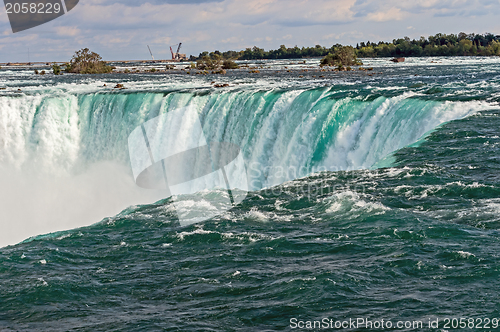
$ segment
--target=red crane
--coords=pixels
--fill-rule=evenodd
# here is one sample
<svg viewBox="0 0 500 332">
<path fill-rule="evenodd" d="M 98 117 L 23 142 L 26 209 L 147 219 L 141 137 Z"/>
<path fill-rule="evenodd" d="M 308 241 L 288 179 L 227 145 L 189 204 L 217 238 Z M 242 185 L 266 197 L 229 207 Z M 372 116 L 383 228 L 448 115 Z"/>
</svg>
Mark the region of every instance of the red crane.
<svg viewBox="0 0 500 332">
<path fill-rule="evenodd" d="M 181 43 L 174 45 L 170 46 L 170 50 L 172 55 L 172 60 L 178 60 L 180 59 L 180 55 L 179 54 L 182 43 Z M 177 46 L 178 44 L 178 47 L 176 53 L 173 52 L 172 47 L 173 46 Z"/>
</svg>

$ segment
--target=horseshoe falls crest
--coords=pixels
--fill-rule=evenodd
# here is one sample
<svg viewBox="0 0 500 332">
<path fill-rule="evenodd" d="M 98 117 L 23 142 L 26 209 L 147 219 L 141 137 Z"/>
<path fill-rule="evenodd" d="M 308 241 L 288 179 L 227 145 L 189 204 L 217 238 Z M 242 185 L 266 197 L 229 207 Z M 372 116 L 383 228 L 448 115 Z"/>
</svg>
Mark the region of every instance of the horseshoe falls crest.
<svg viewBox="0 0 500 332">
<path fill-rule="evenodd" d="M 264 67 L 258 75 L 235 69 L 226 75 L 188 75 L 182 71 L 139 74 L 36 76 L 27 68 L 1 69 L 0 78 L 0 120 L 0 304 L 0 331 L 119 330 L 225 331 L 290 330 L 293 317 L 300 321 L 364 319 L 426 322 L 439 319 L 442 329 L 446 317 L 500 318 L 499 296 L 500 130 L 500 61 L 496 58 L 412 58 L 394 65 L 386 59 L 365 59 L 365 65 L 374 67 L 373 74 L 320 72 L 317 58 L 290 65 L 289 61 L 260 61 L 248 64 Z M 176 210 L 181 206 L 187 211 L 214 210 L 213 198 L 228 195 L 223 189 L 205 190 L 188 197 L 168 197 L 164 191 L 141 188 L 134 181 L 128 143 L 131 133 L 151 120 L 183 108 L 194 110 L 207 142 L 227 142 L 239 147 L 245 167 L 228 174 L 234 179 L 248 178 L 248 194 L 235 205 L 207 220 L 189 225 L 180 224 Z M 200 141 L 186 115 L 178 115 L 177 141 L 193 147 Z M 119 82 L 128 89 L 110 89 Z M 217 89 L 212 82 L 229 84 Z"/>
</svg>

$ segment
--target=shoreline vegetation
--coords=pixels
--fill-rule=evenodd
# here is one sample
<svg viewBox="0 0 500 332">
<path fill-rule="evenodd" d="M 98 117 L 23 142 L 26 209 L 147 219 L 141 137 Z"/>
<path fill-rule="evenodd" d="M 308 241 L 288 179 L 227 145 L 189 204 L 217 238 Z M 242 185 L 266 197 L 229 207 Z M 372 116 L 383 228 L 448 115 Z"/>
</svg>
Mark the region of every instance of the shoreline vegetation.
<svg viewBox="0 0 500 332">
<path fill-rule="evenodd" d="M 322 59 L 320 63 L 320 67 L 329 66 L 336 66 L 338 71 L 344 71 L 344 70 L 348 71 L 352 70 L 351 66 L 360 66 L 364 64 L 357 58 L 355 49 L 351 46 L 342 46 L 342 47 L 335 49 L 333 53 L 330 53 Z"/>
<path fill-rule="evenodd" d="M 490 33 L 480 34 L 471 33 L 471 35 L 461 32 L 458 34 L 443 34 L 439 33 L 428 38 L 422 37 L 412 40 L 407 37 L 395 39 L 391 42 L 380 41 L 377 43 L 368 41 L 359 43 L 353 47 L 356 57 L 363 58 L 390 57 L 415 57 L 438 56 L 496 56 L 500 55 L 500 35 L 494 35 Z M 340 44 L 336 44 L 329 48 L 318 45 L 311 47 L 298 47 L 288 48 L 282 44 L 279 49 L 266 51 L 256 46 L 240 51 L 230 51 L 222 52 L 218 51 L 200 53 L 198 57 L 194 56 L 190 56 L 190 61 L 196 61 L 208 57 L 212 59 L 250 60 L 271 59 L 291 59 L 321 57 L 326 57 L 330 54 L 334 54 L 337 50 L 345 46 Z"/>
<path fill-rule="evenodd" d="M 189 62 L 180 61 L 179 64 L 188 65 L 180 69 L 188 74 L 226 74 L 227 70 L 238 69 L 247 69 L 251 73 L 259 73 L 262 66 L 250 67 L 243 63 L 236 64 L 236 60 L 294 59 L 315 58 L 322 58 L 319 65 L 321 71 L 351 71 L 353 66 L 358 66 L 361 71 L 370 71 L 374 69 L 359 67 L 363 65 L 359 58 L 394 57 L 392 61 L 406 57 L 455 56 L 500 56 L 500 35 L 494 35 L 490 33 L 480 34 L 466 34 L 462 32 L 458 34 L 440 34 L 411 40 L 407 37 L 395 39 L 391 42 L 383 42 L 373 43 L 369 41 L 358 43 L 355 47 L 336 44 L 329 48 L 318 45 L 314 47 L 298 47 L 288 48 L 282 44 L 279 49 L 266 51 L 256 46 L 239 51 L 231 51 L 221 52 L 217 50 L 213 52 L 202 52 L 198 57 L 191 55 Z M 64 64 L 46 63 L 55 75 L 62 75 L 63 72 L 81 74 L 134 73 L 145 72 L 156 73 L 174 70 L 178 72 L 179 68 L 171 64 L 167 64 L 165 69 L 152 68 L 142 71 L 135 68 L 115 71 L 116 67 L 109 65 L 110 61 L 103 61 L 101 55 L 84 48 L 75 53 L 70 61 Z M 45 70 L 39 71 L 35 68 L 35 74 L 45 75 Z M 326 69 L 325 67 L 337 67 L 333 69 Z M 292 70 L 285 67 L 289 73 Z"/>
<path fill-rule="evenodd" d="M 69 73 L 88 74 L 103 74 L 112 72 L 114 68 L 108 65 L 103 61 L 101 56 L 95 52 L 91 52 L 87 47 L 76 52 L 75 53 L 69 63 L 65 63 L 65 71 Z M 53 67 L 53 71 L 55 75 L 60 74 L 61 68 L 55 64 Z"/>
</svg>

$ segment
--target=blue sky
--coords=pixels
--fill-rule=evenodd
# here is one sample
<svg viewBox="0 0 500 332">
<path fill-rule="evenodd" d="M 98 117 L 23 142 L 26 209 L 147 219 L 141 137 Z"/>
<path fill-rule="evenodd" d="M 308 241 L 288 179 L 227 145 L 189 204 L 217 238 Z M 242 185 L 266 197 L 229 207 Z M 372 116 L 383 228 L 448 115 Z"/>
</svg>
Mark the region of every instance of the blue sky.
<svg viewBox="0 0 500 332">
<path fill-rule="evenodd" d="M 4 6 L 0 11 L 0 62 L 28 61 L 28 47 L 31 61 L 67 61 L 76 50 L 88 47 L 108 60 L 149 59 L 149 53 L 146 45 L 150 45 L 156 59 L 170 58 L 169 46 L 183 41 L 183 53 L 196 55 L 204 50 L 238 50 L 256 45 L 265 49 L 276 48 L 283 44 L 288 47 L 321 45 L 330 46 L 337 43 L 354 45 L 361 41 L 386 41 L 405 36 L 416 38 L 440 32 L 447 33 L 471 32 L 500 34 L 500 0 L 270 0 L 80 0 L 79 4 L 67 14 L 51 22 L 16 34 L 12 33 Z"/>
</svg>

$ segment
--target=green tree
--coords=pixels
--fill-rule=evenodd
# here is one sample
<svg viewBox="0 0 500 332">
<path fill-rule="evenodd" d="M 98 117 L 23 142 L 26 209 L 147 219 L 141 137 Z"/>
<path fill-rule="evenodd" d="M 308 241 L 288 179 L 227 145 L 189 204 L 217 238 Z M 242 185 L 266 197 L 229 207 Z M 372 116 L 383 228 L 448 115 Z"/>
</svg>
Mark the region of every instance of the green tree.
<svg viewBox="0 0 500 332">
<path fill-rule="evenodd" d="M 222 65 L 222 60 L 221 60 L 219 55 L 214 55 L 214 59 L 208 55 L 204 55 L 201 59 L 198 60 L 196 65 L 197 69 L 202 70 L 214 70 L 219 69 Z"/>
<path fill-rule="evenodd" d="M 421 56 L 433 56 L 444 55 L 448 56 L 465 55 L 479 55 L 484 56 L 495 55 L 499 55 L 499 46 L 495 44 L 500 42 L 500 37 L 490 33 L 482 34 L 468 34 L 461 32 L 458 34 L 445 34 L 439 33 L 435 35 L 412 40 L 407 37 L 395 39 L 390 42 L 379 41 L 378 43 L 372 42 L 359 42 L 354 50 L 356 57 L 398 57 Z M 239 51 L 230 51 L 222 52 L 218 51 L 210 52 L 203 52 L 197 57 L 191 56 L 192 61 L 202 60 L 207 55 L 214 62 L 218 59 L 227 60 L 278 59 L 292 59 L 297 58 L 326 56 L 331 53 L 329 58 L 331 62 L 337 61 L 332 58 L 335 53 L 344 46 L 337 44 L 328 48 L 317 45 L 313 47 L 299 47 L 288 48 L 282 44 L 278 49 L 266 51 L 256 46 Z"/>
<path fill-rule="evenodd" d="M 56 75 L 60 75 L 61 73 L 61 67 L 59 65 L 55 64 L 53 64 L 52 69 L 53 69 L 53 73 Z"/>
<path fill-rule="evenodd" d="M 362 65 L 362 64 L 357 58 L 355 50 L 352 46 L 342 46 L 336 50 L 332 55 L 332 53 L 328 54 L 325 58 L 323 58 L 321 62 L 321 66 L 332 66 L 345 67 L 349 66 Z"/>
<path fill-rule="evenodd" d="M 222 66 L 223 69 L 237 69 L 240 67 L 232 60 L 224 60 Z"/>
<path fill-rule="evenodd" d="M 76 52 L 73 56 L 71 60 L 66 66 L 65 71 L 70 73 L 89 74 L 97 74 L 110 73 L 113 69 L 112 67 L 107 65 L 102 59 L 100 55 L 94 52 L 91 52 L 87 47 Z"/>
</svg>

